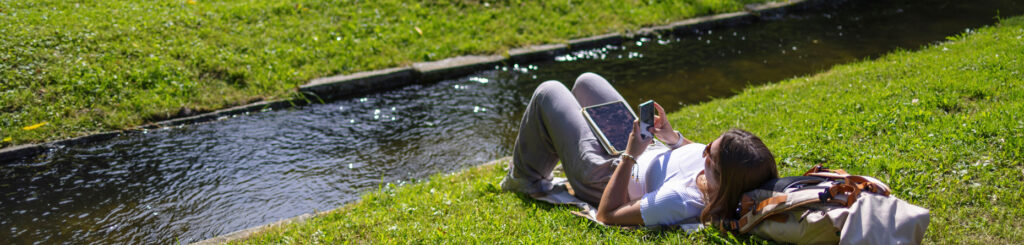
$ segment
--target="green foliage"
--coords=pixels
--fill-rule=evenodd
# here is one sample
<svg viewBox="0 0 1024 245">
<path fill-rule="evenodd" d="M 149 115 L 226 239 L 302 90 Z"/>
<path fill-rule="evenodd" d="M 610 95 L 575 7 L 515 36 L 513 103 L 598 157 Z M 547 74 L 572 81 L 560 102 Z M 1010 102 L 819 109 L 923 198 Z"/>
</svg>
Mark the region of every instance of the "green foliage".
<svg viewBox="0 0 1024 245">
<path fill-rule="evenodd" d="M 682 108 L 669 116 L 676 129 L 697 142 L 709 142 L 729 128 L 742 128 L 758 134 L 773 151 L 783 176 L 798 175 L 816 163 L 858 174 L 874 176 L 889 184 L 896 196 L 931 210 L 931 220 L 925 243 L 1014 244 L 1024 240 L 1024 229 L 1019 221 L 1024 215 L 1024 112 L 1024 38 L 1024 16 L 1003 20 L 999 25 L 959 36 L 954 41 L 933 46 L 917 52 L 899 51 L 875 60 L 839 66 L 820 74 L 747 89 L 735 97 Z M 289 225 L 255 236 L 244 243 L 523 243 L 701 243 L 768 243 L 755 237 L 723 235 L 709 228 L 694 234 L 615 229 L 598 226 L 568 213 L 572 208 L 544 204 L 520 195 L 498 191 L 506 159 L 494 166 L 475 168 L 455 174 L 434 176 L 430 181 L 397 187 L 392 185 L 370 193 L 360 201 L 305 223 Z"/>
<path fill-rule="evenodd" d="M 12 137 L 11 142 L 0 142 L 0 146 L 67 138 L 99 131 L 123 129 L 176 116 L 185 108 L 197 112 L 209 111 L 256 100 L 295 97 L 295 88 L 316 77 L 393 67 L 467 54 L 498 53 L 509 48 L 533 44 L 562 42 L 568 39 L 629 29 L 701 15 L 740 10 L 744 4 L 761 0 L 588 1 L 501 1 L 443 0 L 421 1 L 397 0 L 364 1 L 350 0 L 298 0 L 276 1 L 229 0 L 218 1 L 198 0 L 148 1 L 132 0 L 94 1 L 37 0 L 28 1 L 0 0 L 0 86 L 0 138 Z M 29 131 L 19 129 L 40 122 L 51 122 L 47 127 Z"/>
</svg>

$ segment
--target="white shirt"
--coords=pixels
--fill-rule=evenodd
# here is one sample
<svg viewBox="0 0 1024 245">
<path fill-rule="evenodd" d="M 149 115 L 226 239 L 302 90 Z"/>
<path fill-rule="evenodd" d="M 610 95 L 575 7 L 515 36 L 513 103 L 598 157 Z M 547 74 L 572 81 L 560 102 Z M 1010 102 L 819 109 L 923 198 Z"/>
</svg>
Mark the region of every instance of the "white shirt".
<svg viewBox="0 0 1024 245">
<path fill-rule="evenodd" d="M 697 218 L 704 207 L 700 192 L 695 182 L 696 177 L 704 168 L 704 159 L 702 155 L 705 144 L 692 143 L 671 151 L 667 146 L 659 144 L 653 145 L 638 157 L 630 178 L 628 189 L 630 201 L 640 199 L 642 218 L 646 226 L 663 225 L 670 225 L 697 222 Z"/>
</svg>

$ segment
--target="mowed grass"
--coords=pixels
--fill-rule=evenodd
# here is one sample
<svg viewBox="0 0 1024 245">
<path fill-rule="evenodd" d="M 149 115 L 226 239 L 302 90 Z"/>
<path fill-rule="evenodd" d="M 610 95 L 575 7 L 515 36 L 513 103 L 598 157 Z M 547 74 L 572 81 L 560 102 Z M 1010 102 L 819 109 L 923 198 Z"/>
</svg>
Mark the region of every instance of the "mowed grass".
<svg viewBox="0 0 1024 245">
<path fill-rule="evenodd" d="M 897 197 L 931 210 L 931 222 L 924 242 L 947 244 L 1017 244 L 1024 241 L 1021 219 L 1024 215 L 1024 82 L 1024 17 L 1016 17 L 992 26 L 953 37 L 951 41 L 914 52 L 898 51 L 877 59 L 839 66 L 819 74 L 791 79 L 775 84 L 748 88 L 736 96 L 682 108 L 669 116 L 675 128 L 697 142 L 709 142 L 729 128 L 743 128 L 758 134 L 773 151 L 783 176 L 797 175 L 816 164 L 845 169 L 852 173 L 874 176 L 889 184 Z M 242 242 L 263 244 L 276 243 L 530 243 L 679 243 L 766 242 L 752 237 L 729 237 L 709 229 L 693 234 L 605 228 L 569 214 L 571 207 L 547 205 L 513 193 L 501 192 L 499 186 L 507 159 L 498 164 L 432 177 L 429 181 L 399 186 L 389 185 L 366 194 L 362 200 L 305 222 L 274 229 Z"/>
<path fill-rule="evenodd" d="M 313 78 L 407 65 L 421 61 L 437 60 L 467 54 L 498 54 L 507 49 L 531 44 L 558 43 L 570 39 L 664 23 L 701 15 L 741 10 L 744 4 L 766 0 L 570 1 L 379 0 L 371 1 L 341 0 L 296 0 L 274 1 L 236 0 L 182 0 L 160 1 L 122 0 L 99 1 L 33 0 L 0 0 L 0 88 L 0 140 L 0 147 L 18 144 L 68 138 L 101 131 L 124 129 L 151 122 L 262 100 L 298 97 L 296 88 Z M 44 122 L 48 123 L 31 131 L 22 128 Z"/>
</svg>

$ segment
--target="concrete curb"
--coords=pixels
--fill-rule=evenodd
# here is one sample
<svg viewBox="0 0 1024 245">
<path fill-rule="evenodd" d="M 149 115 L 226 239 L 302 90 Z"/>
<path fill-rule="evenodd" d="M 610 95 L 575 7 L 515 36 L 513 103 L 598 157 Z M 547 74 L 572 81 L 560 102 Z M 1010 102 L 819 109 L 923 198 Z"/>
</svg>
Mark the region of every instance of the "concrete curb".
<svg viewBox="0 0 1024 245">
<path fill-rule="evenodd" d="M 314 79 L 307 84 L 299 87 L 299 91 L 314 101 L 328 101 L 351 95 L 365 93 L 383 89 L 391 89 L 411 84 L 416 78 L 415 70 L 410 67 L 397 67 L 388 69 L 355 73 L 354 74 L 342 75 Z"/>
<path fill-rule="evenodd" d="M 623 43 L 624 37 L 619 33 L 611 33 L 607 34 L 584 38 L 577 39 L 573 39 L 568 41 L 568 46 L 572 52 L 592 49 L 601 48 L 608 45 L 617 45 Z"/>
<path fill-rule="evenodd" d="M 0 161 L 7 162 L 17 159 L 26 158 L 40 153 L 50 148 L 42 144 L 24 144 L 0 149 Z"/>
<path fill-rule="evenodd" d="M 419 75 L 419 83 L 430 83 L 438 81 L 460 77 L 482 70 L 490 68 L 507 60 L 505 57 L 494 55 L 487 56 L 473 55 L 468 56 L 460 56 L 436 61 L 415 63 L 412 67 Z"/>
<path fill-rule="evenodd" d="M 512 49 L 507 52 L 509 59 L 514 63 L 527 63 L 551 58 L 569 53 L 569 46 L 565 44 L 550 44 L 546 45 L 538 45 L 521 48 Z"/>
<path fill-rule="evenodd" d="M 688 19 L 661 26 L 642 28 L 625 36 L 631 39 L 644 36 L 653 36 L 666 34 L 683 35 L 704 29 L 709 29 L 726 26 L 732 26 L 744 24 L 750 24 L 758 18 L 749 12 L 735 12 L 731 13 L 727 13 Z"/>
<path fill-rule="evenodd" d="M 831 2 L 827 0 L 789 0 L 791 1 L 775 2 L 771 2 L 763 4 L 749 4 L 744 7 L 746 11 L 760 18 L 765 18 L 778 16 L 789 12 L 813 8 Z M 836 3 L 842 2 L 844 1 L 830 1 Z"/>
</svg>

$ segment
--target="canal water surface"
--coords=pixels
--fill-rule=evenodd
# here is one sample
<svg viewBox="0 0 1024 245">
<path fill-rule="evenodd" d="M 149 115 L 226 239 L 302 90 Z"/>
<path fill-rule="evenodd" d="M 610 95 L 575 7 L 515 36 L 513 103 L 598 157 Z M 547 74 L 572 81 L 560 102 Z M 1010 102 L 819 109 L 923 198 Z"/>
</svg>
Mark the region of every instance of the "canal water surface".
<svg viewBox="0 0 1024 245">
<path fill-rule="evenodd" d="M 510 154 L 521 114 L 535 86 L 546 80 L 559 80 L 569 86 L 579 73 L 596 72 L 608 78 L 632 104 L 653 98 L 671 110 L 715 98 L 728 97 L 750 85 L 764 84 L 827 70 L 833 65 L 877 57 L 897 49 L 913 50 L 942 41 L 947 37 L 996 22 L 996 15 L 1009 16 L 1024 14 L 1024 3 L 1010 0 L 965 1 L 858 0 L 834 5 L 817 11 L 792 13 L 747 25 L 694 32 L 686 35 L 643 38 L 615 46 L 575 53 L 544 62 L 503 66 L 464 77 L 427 85 L 417 85 L 328 103 L 251 114 L 213 122 L 123 135 L 106 141 L 57 149 L 38 156 L 3 164 L 0 168 L 0 241 L 16 244 L 87 243 L 163 243 L 192 242 L 317 210 L 328 210 L 356 200 L 361 193 L 385 183 L 423 179 L 434 173 L 452 172 Z"/>
</svg>

